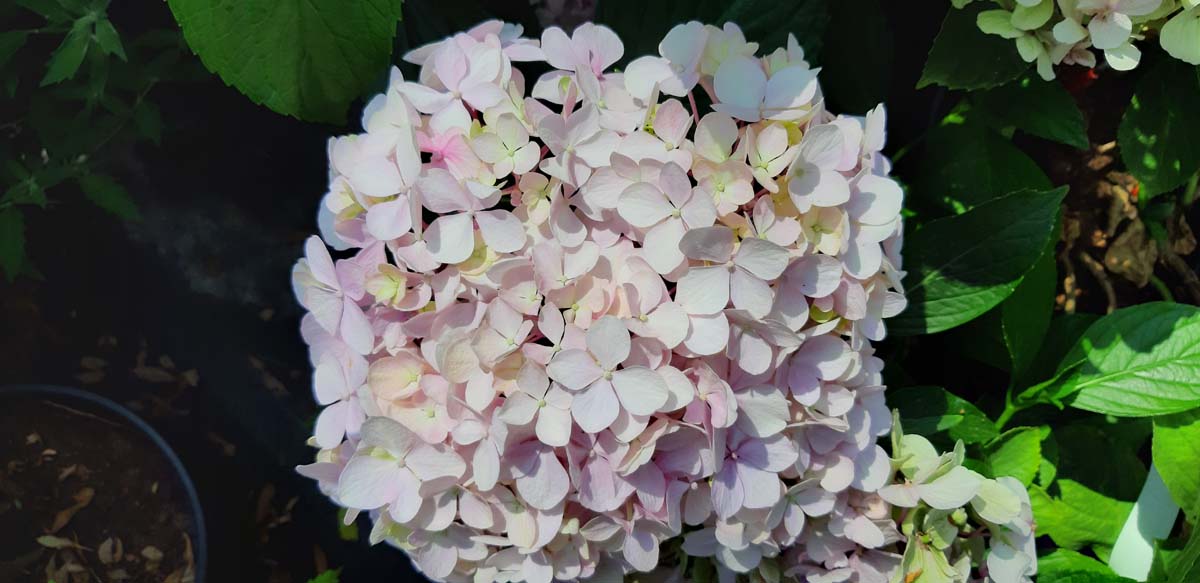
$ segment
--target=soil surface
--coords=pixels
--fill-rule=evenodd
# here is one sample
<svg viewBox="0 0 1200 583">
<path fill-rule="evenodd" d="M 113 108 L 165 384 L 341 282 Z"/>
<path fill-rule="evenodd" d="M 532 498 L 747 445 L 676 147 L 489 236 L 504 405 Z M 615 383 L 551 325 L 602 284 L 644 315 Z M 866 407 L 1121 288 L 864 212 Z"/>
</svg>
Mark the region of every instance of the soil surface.
<svg viewBox="0 0 1200 583">
<path fill-rule="evenodd" d="M 58 583 L 112 582 L 139 583 L 188 583 L 194 580 L 193 540 L 196 530 L 186 493 L 170 462 L 150 439 L 119 417 L 76 401 L 0 396 L 0 581 L 54 581 Z"/>
</svg>

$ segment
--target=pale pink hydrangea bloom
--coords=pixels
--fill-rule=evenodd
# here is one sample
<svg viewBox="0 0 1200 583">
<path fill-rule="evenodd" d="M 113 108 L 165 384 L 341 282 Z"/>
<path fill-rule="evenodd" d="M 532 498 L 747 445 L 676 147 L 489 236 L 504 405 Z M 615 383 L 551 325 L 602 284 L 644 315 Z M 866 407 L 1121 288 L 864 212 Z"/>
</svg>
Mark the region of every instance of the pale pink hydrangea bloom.
<svg viewBox="0 0 1200 583">
<path fill-rule="evenodd" d="M 680 24 L 660 43 L 659 55 L 635 59 L 623 73 L 612 70 L 625 53 L 620 39 L 603 25 L 583 24 L 570 33 L 551 27 L 537 40 L 522 38 L 519 27 L 491 22 L 405 55 L 422 69 L 414 80 L 394 73 L 390 89 L 367 106 L 363 134 L 330 140 L 331 179 L 321 218 L 325 244 L 354 252 L 334 261 L 320 238 L 312 237 L 294 271 L 296 295 L 310 313 L 302 328 L 314 364 L 317 401 L 326 406 L 316 426 L 317 463 L 300 468 L 352 517 L 365 510 L 376 524 L 370 539 L 406 549 L 427 577 L 455 582 L 605 580 L 658 568 L 660 544 L 682 538 L 684 552 L 715 558 L 722 581 L 770 562 L 791 576 L 870 582 L 887 580 L 898 562 L 881 548 L 900 539 L 879 491 L 891 478 L 891 464 L 875 441 L 892 427 L 872 342 L 885 338 L 884 319 L 903 309 L 900 263 L 902 190 L 887 175 L 881 107 L 860 118 L 827 113 L 816 77 L 795 40 L 763 58 L 735 25 Z M 530 98 L 515 61 L 543 60 L 555 69 L 536 82 Z M 683 103 L 694 103 L 694 91 L 706 91 L 715 111 L 699 113 Z M 1013 548 L 1026 546 L 1019 523 L 1007 523 Z"/>
</svg>

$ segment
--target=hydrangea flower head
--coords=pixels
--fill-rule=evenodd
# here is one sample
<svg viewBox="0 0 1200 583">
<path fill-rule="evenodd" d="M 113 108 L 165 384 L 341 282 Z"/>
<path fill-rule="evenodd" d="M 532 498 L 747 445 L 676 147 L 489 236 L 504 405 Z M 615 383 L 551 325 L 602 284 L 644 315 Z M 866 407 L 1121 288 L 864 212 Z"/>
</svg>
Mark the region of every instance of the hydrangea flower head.
<svg viewBox="0 0 1200 583">
<path fill-rule="evenodd" d="M 624 574 L 679 567 L 678 551 L 712 559 L 723 581 L 738 573 L 886 583 L 902 562 L 883 548 L 903 538 L 891 520 L 889 503 L 945 509 L 969 504 L 1006 534 L 994 571 L 1023 569 L 1001 557 L 1021 554 L 1029 543 L 1023 504 L 1004 486 L 978 484 L 949 496 L 942 485 L 971 481 L 972 473 L 933 454 L 915 436 L 905 442 L 901 481 L 888 487 L 892 462 L 875 442 L 893 423 L 883 403 L 882 365 L 869 344 L 886 336 L 884 320 L 904 307 L 899 267 L 901 188 L 887 175 L 881 107 L 860 118 L 831 114 L 797 40 L 764 57 L 736 25 L 679 24 L 667 34 L 655 55 L 637 58 L 617 72 L 625 46 L 612 30 L 593 23 L 523 39 L 519 28 L 492 21 L 405 55 L 421 72 L 411 80 L 394 71 L 390 88 L 366 108 L 363 133 L 330 141 L 331 185 L 322 208 L 322 238 L 310 238 L 293 277 L 314 365 L 316 400 L 325 407 L 316 426 L 317 463 L 300 468 L 352 516 L 366 512 L 375 524 L 371 539 L 404 549 L 431 580 L 467 582 L 614 580 Z M 520 61 L 548 63 L 527 97 Z M 713 111 L 696 111 L 696 91 L 707 92 Z"/>
</svg>

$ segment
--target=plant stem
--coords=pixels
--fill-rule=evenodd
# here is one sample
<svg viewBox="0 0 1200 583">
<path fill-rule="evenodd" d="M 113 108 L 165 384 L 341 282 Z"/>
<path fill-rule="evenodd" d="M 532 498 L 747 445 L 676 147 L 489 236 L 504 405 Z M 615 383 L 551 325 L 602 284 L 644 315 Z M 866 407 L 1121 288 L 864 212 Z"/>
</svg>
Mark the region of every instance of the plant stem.
<svg viewBox="0 0 1200 583">
<path fill-rule="evenodd" d="M 1020 409 L 1021 408 L 1013 404 L 1011 388 L 1006 395 L 1005 408 L 995 422 L 995 426 L 998 431 L 1003 429 L 1005 426 Z"/>
<path fill-rule="evenodd" d="M 1160 294 L 1163 298 L 1164 301 L 1174 303 L 1175 300 L 1168 286 L 1158 277 L 1152 274 L 1149 281 L 1152 285 Z"/>
</svg>

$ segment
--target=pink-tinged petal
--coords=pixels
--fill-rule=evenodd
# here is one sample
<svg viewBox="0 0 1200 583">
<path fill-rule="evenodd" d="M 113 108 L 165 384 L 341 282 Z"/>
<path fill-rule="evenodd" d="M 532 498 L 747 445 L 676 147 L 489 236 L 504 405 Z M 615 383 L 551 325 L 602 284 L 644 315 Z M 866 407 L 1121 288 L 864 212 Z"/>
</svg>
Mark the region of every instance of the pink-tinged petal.
<svg viewBox="0 0 1200 583">
<path fill-rule="evenodd" d="M 639 500 L 645 508 L 651 511 L 657 511 L 663 508 L 666 501 L 666 479 L 660 469 L 653 463 L 643 465 L 629 476 L 629 481 L 634 488 Z"/>
<path fill-rule="evenodd" d="M 625 189 L 620 196 L 617 207 L 618 212 L 625 221 L 638 228 L 647 228 L 656 224 L 671 215 L 675 209 L 664 194 L 655 186 L 646 182 L 636 182 Z"/>
<path fill-rule="evenodd" d="M 698 483 L 695 488 L 688 491 L 684 498 L 683 520 L 686 524 L 695 526 L 703 524 L 713 512 L 711 494 L 707 483 Z"/>
<path fill-rule="evenodd" d="M 734 56 L 723 61 L 714 78 L 714 86 L 718 101 L 722 104 L 729 106 L 738 112 L 735 116 L 750 122 L 759 121 L 758 111 L 767 92 L 767 77 L 759 60 L 746 56 Z"/>
<path fill-rule="evenodd" d="M 553 566 L 548 558 L 542 550 L 526 555 L 522 565 L 522 580 L 528 583 L 551 583 L 553 579 Z"/>
<path fill-rule="evenodd" d="M 668 348 L 673 348 L 680 344 L 686 336 L 689 328 L 689 321 L 686 311 L 674 302 L 667 302 L 660 305 L 648 315 L 646 323 L 658 339 Z"/>
<path fill-rule="evenodd" d="M 727 115 L 717 112 L 710 112 L 701 119 L 695 134 L 695 143 L 696 153 L 714 162 L 720 162 L 729 157 L 739 132 L 735 121 Z"/>
<path fill-rule="evenodd" d="M 492 210 L 475 213 L 475 219 L 478 224 L 482 236 L 486 244 L 495 251 L 503 253 L 513 252 L 522 248 L 525 243 L 526 235 L 521 221 L 509 211 L 501 210 Z"/>
<path fill-rule="evenodd" d="M 848 207 L 849 211 L 859 222 L 872 225 L 887 224 L 899 216 L 903 201 L 903 191 L 897 182 L 889 178 L 868 174 L 859 178 L 855 184 L 856 191 L 852 201 Z"/>
<path fill-rule="evenodd" d="M 781 433 L 761 440 L 748 441 L 742 444 L 738 451 L 744 465 L 776 473 L 781 472 L 794 464 L 797 459 L 798 454 L 795 444 Z"/>
<path fill-rule="evenodd" d="M 405 457 L 420 441 L 416 435 L 399 423 L 387 417 L 374 417 L 364 423 L 362 427 L 362 443 L 375 447 L 380 447 L 386 450 L 392 455 L 399 458 Z"/>
<path fill-rule="evenodd" d="M 733 342 L 730 346 L 729 356 L 741 370 L 753 375 L 763 374 L 774 364 L 775 354 L 773 347 L 762 337 L 753 331 L 743 329 L 739 333 L 735 333 Z"/>
<path fill-rule="evenodd" d="M 443 446 L 432 446 L 423 444 L 415 447 L 405 459 L 406 466 L 422 480 L 427 481 L 443 477 L 461 477 L 466 469 L 465 461 L 453 450 Z"/>
<path fill-rule="evenodd" d="M 406 469 L 401 469 L 396 476 L 396 481 L 398 485 L 398 494 L 388 507 L 388 514 L 397 522 L 406 523 L 414 519 L 423 507 L 424 499 L 419 495 L 420 482 L 414 474 Z"/>
<path fill-rule="evenodd" d="M 642 251 L 647 263 L 659 274 L 669 274 L 686 264 L 686 258 L 679 248 L 679 243 L 686 231 L 684 223 L 680 219 L 670 218 L 652 227 L 646 234 L 642 243 Z"/>
<path fill-rule="evenodd" d="M 817 254 L 802 258 L 790 265 L 786 272 L 786 276 L 789 282 L 797 286 L 800 292 L 809 297 L 818 298 L 826 297 L 834 292 L 840 284 L 843 271 L 842 263 L 836 258 L 821 254 Z"/>
<path fill-rule="evenodd" d="M 734 515 L 742 508 L 745 497 L 745 490 L 739 478 L 737 463 L 727 463 L 714 477 L 711 485 L 712 501 L 713 508 L 719 518 L 728 518 Z"/>
<path fill-rule="evenodd" d="M 743 503 L 746 508 L 757 509 L 773 507 L 779 500 L 782 493 L 782 486 L 777 474 L 752 467 L 747 464 L 735 464 L 740 481 L 744 490 L 744 496 Z"/>
<path fill-rule="evenodd" d="M 711 315 L 720 313 L 727 306 L 730 296 L 730 273 L 728 268 L 719 265 L 708 267 L 692 267 L 677 283 L 675 301 L 690 315 Z"/>
<path fill-rule="evenodd" d="M 348 462 L 338 481 L 338 500 L 349 507 L 366 510 L 375 509 L 395 500 L 402 492 L 401 474 L 412 474 L 399 467 L 396 461 L 369 456 L 356 456 Z"/>
<path fill-rule="evenodd" d="M 656 373 L 648 368 L 638 367 L 630 367 L 613 373 L 611 382 L 624 409 L 634 415 L 649 415 L 655 412 L 665 404 L 668 398 L 668 390 L 665 381 Z"/>
<path fill-rule="evenodd" d="M 567 473 L 556 456 L 553 449 L 542 446 L 536 455 L 533 469 L 523 476 L 516 478 L 516 486 L 522 498 L 531 506 L 540 510 L 548 510 L 553 508 L 561 502 L 570 489 L 570 481 Z"/>
<path fill-rule="evenodd" d="M 437 112 L 446 107 L 453 99 L 452 95 L 418 83 L 408 82 L 400 85 L 399 90 L 417 110 L 428 114 Z"/>
<path fill-rule="evenodd" d="M 702 316 L 698 315 L 690 317 L 690 331 L 683 343 L 687 349 L 698 355 L 705 356 L 715 354 L 724 350 L 728 342 L 729 332 L 729 326 L 728 319 L 722 311 L 710 316 Z"/>
<path fill-rule="evenodd" d="M 771 385 L 758 385 L 735 393 L 738 404 L 739 414 L 736 423 L 738 429 L 753 437 L 764 438 L 777 434 L 787 426 L 790 417 L 788 401 L 781 390 Z"/>
<path fill-rule="evenodd" d="M 602 167 L 595 172 L 590 179 L 583 187 L 582 194 L 589 207 L 599 210 L 616 209 L 622 193 L 631 183 L 630 180 L 620 175 L 611 167 Z"/>
<path fill-rule="evenodd" d="M 616 418 L 620 409 L 620 405 L 612 385 L 608 380 L 600 379 L 591 384 L 587 389 L 576 395 L 572 403 L 572 413 L 577 424 L 587 433 L 597 433 L 609 427 Z"/>
<path fill-rule="evenodd" d="M 692 259 L 722 264 L 727 263 L 733 255 L 734 245 L 734 233 L 729 227 L 721 226 L 713 226 L 690 230 L 681 240 L 680 247 L 684 254 Z"/>
<path fill-rule="evenodd" d="M 751 238 L 743 240 L 733 260 L 735 264 L 762 280 L 772 280 L 780 276 L 789 264 L 789 254 L 787 250 L 764 239 Z"/>
<path fill-rule="evenodd" d="M 555 344 L 559 343 L 562 339 L 565 331 L 565 321 L 561 312 L 556 306 L 548 302 L 538 311 L 538 330 L 551 342 Z"/>
<path fill-rule="evenodd" d="M 477 494 L 470 490 L 462 489 L 460 496 L 458 506 L 463 523 L 470 527 L 482 530 L 490 529 L 494 524 L 494 516 L 492 507 Z"/>
<path fill-rule="evenodd" d="M 588 329 L 586 335 L 588 349 L 595 358 L 602 369 L 610 371 L 614 369 L 629 356 L 631 348 L 631 340 L 629 331 L 619 318 L 611 316 L 605 316 L 592 324 Z"/>
<path fill-rule="evenodd" d="M 855 240 L 842 255 L 846 273 L 858 279 L 866 279 L 877 273 L 882 264 L 882 250 L 879 243 L 867 241 Z"/>
<path fill-rule="evenodd" d="M 443 579 L 451 574 L 458 561 L 458 553 L 456 549 L 445 541 L 438 540 L 419 547 L 415 552 L 416 561 L 423 574 L 434 579 Z"/>
<path fill-rule="evenodd" d="M 573 248 L 578 247 L 586 241 L 588 234 L 586 227 L 579 219 L 565 199 L 560 196 L 554 198 L 550 208 L 550 225 L 557 241 L 567 248 Z"/>
<path fill-rule="evenodd" d="M 862 546 L 866 548 L 877 548 L 882 546 L 885 542 L 885 537 L 883 532 L 877 525 L 864 515 L 858 515 L 847 523 L 844 527 L 844 533 L 846 537 Z"/>
<path fill-rule="evenodd" d="M 774 302 L 774 293 L 767 282 L 741 269 L 735 269 L 732 274 L 730 285 L 730 298 L 734 306 L 740 310 L 744 310 L 754 317 L 759 318 L 765 317 L 770 311 Z"/>
<path fill-rule="evenodd" d="M 472 459 L 472 469 L 477 487 L 482 491 L 490 491 L 496 484 L 499 476 L 500 464 L 499 455 L 497 449 L 490 441 L 484 440 L 477 446 Z"/>
<path fill-rule="evenodd" d="M 805 107 L 817 96 L 817 74 L 819 70 L 810 69 L 806 66 L 793 65 L 775 72 L 768 81 L 765 89 L 764 108 L 771 119 L 794 119 L 803 115 Z"/>
<path fill-rule="evenodd" d="M 538 401 L 529 395 L 522 393 L 517 393 L 509 396 L 501 407 L 497 413 L 501 421 L 510 425 L 524 425 L 531 422 L 538 411 Z"/>
<path fill-rule="evenodd" d="M 328 287 L 335 289 L 340 287 L 333 261 L 323 241 L 318 236 L 310 236 L 305 243 L 305 253 L 308 269 L 314 279 Z"/>
<path fill-rule="evenodd" d="M 462 262 L 471 256 L 474 248 L 474 225 L 471 215 L 467 213 L 461 213 L 441 216 L 434 220 L 425 234 L 425 238 L 429 251 L 433 258 L 442 263 L 453 264 Z"/>
<path fill-rule="evenodd" d="M 547 372 L 550 378 L 571 390 L 581 390 L 601 378 L 603 372 L 594 359 L 587 351 L 575 349 L 562 351 L 554 356 L 547 367 Z"/>
<path fill-rule="evenodd" d="M 341 321 L 341 317 L 344 307 L 344 299 L 341 293 L 315 287 L 311 287 L 303 290 L 302 303 L 312 314 L 314 319 L 324 331 L 334 335 L 338 334 Z"/>
<path fill-rule="evenodd" d="M 566 253 L 563 257 L 563 276 L 569 280 L 573 280 L 591 271 L 595 266 L 599 258 L 600 250 L 596 244 L 590 241 L 582 241 L 578 248 L 572 250 Z"/>
<path fill-rule="evenodd" d="M 622 555 L 629 564 L 636 570 L 642 572 L 650 572 L 658 566 L 659 550 L 658 540 L 645 528 L 636 528 L 626 535 L 622 549 Z"/>
<path fill-rule="evenodd" d="M 338 402 L 323 409 L 316 421 L 314 434 L 317 443 L 321 448 L 330 449 L 340 444 L 347 428 L 348 402 Z"/>
<path fill-rule="evenodd" d="M 564 447 L 569 443 L 572 424 L 571 412 L 568 403 L 567 408 L 561 408 L 553 406 L 545 406 L 540 409 L 535 427 L 536 435 L 541 442 L 552 447 Z"/>
<path fill-rule="evenodd" d="M 656 371 L 666 384 L 668 395 L 667 401 L 660 409 L 665 412 L 675 411 L 687 406 L 695 399 L 696 387 L 688 377 L 681 371 L 671 366 L 663 366 Z"/>
<path fill-rule="evenodd" d="M 557 69 L 574 70 L 576 64 L 579 59 L 571 39 L 561 28 L 554 26 L 543 31 L 541 38 L 541 47 L 548 63 Z"/>
<path fill-rule="evenodd" d="M 343 310 L 339 328 L 339 337 L 358 354 L 363 355 L 369 354 L 374 347 L 375 336 L 370 323 L 365 315 L 359 307 L 347 298 L 343 304 Z"/>
<path fill-rule="evenodd" d="M 857 456 L 854 461 L 855 469 L 855 477 L 850 486 L 862 491 L 871 492 L 876 491 L 891 480 L 893 473 L 890 461 L 886 453 L 876 444 L 868 448 Z"/>
<path fill-rule="evenodd" d="M 411 204 L 407 197 L 401 196 L 400 198 L 374 205 L 367 212 L 366 224 L 368 233 L 373 237 L 382 241 L 388 241 L 399 237 L 405 233 L 409 232 L 412 227 L 411 212 Z"/>
<path fill-rule="evenodd" d="M 720 545 L 716 538 L 714 528 L 710 527 L 688 532 L 685 536 L 682 548 L 688 555 L 698 557 L 709 557 L 715 555 Z"/>
<path fill-rule="evenodd" d="M 1132 21 L 1128 15 L 1117 12 L 1111 12 L 1107 14 L 1097 15 L 1090 20 L 1088 26 L 1093 46 L 1097 49 L 1105 50 L 1118 48 L 1127 42 L 1132 32 Z"/>
<path fill-rule="evenodd" d="M 793 358 L 793 363 L 801 363 L 814 367 L 822 380 L 830 381 L 836 379 L 845 373 L 854 361 L 854 354 L 846 343 L 837 336 L 829 335 L 821 335 L 805 340 L 800 349 Z"/>
<path fill-rule="evenodd" d="M 321 405 L 328 405 L 341 399 L 356 387 L 348 387 L 346 381 L 341 364 L 331 355 L 327 355 L 322 358 L 315 368 L 313 385 L 317 403 Z"/>
<path fill-rule="evenodd" d="M 474 210 L 478 205 L 473 201 L 474 197 L 461 182 L 448 171 L 440 168 L 428 169 L 417 184 L 421 202 L 430 211 L 441 214 L 459 211 Z"/>
<path fill-rule="evenodd" d="M 619 507 L 633 490 L 632 486 L 616 475 L 608 461 L 600 458 L 586 463 L 581 470 L 577 482 L 579 490 L 579 501 L 584 507 L 597 512 L 608 512 Z M 599 523 L 592 528 L 603 526 L 605 530 L 615 527 L 615 524 Z M 615 529 L 610 533 L 606 532 L 604 538 L 590 540 L 603 540 L 616 533 Z"/>
<path fill-rule="evenodd" d="M 718 213 L 712 198 L 703 192 L 697 191 L 680 210 L 683 221 L 691 228 L 702 228 L 712 226 L 717 219 Z"/>
<path fill-rule="evenodd" d="M 830 454 L 833 458 L 833 463 L 829 464 L 825 469 L 820 482 L 821 487 L 831 492 L 840 492 L 846 489 L 854 479 L 854 470 L 853 461 L 847 457 L 835 454 Z"/>
</svg>

